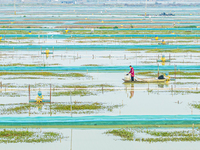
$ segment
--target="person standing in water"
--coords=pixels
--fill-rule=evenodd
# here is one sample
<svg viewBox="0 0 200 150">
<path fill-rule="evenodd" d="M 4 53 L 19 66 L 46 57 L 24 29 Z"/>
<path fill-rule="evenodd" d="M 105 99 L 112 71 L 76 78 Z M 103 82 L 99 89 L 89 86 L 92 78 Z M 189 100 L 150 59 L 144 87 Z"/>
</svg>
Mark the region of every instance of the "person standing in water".
<svg viewBox="0 0 200 150">
<path fill-rule="evenodd" d="M 129 74 L 131 74 L 131 81 L 134 81 L 134 69 L 130 64 L 129 68 L 130 66 L 130 70 Z"/>
</svg>

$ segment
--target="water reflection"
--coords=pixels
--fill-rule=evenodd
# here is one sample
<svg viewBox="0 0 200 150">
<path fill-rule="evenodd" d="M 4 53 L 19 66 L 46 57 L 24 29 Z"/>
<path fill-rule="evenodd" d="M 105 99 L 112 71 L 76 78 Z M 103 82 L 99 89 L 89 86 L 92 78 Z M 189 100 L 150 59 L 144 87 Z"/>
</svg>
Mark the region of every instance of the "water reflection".
<svg viewBox="0 0 200 150">
<path fill-rule="evenodd" d="M 131 84 L 130 99 L 133 98 L 134 94 L 134 84 Z"/>
</svg>

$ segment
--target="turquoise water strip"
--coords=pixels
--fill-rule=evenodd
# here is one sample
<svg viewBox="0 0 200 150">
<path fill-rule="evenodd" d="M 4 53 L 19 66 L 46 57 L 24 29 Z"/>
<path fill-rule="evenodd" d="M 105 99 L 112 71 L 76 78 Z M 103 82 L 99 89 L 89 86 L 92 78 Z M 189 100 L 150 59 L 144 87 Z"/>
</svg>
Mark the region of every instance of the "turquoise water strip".
<svg viewBox="0 0 200 150">
<path fill-rule="evenodd" d="M 32 67 L 14 66 L 4 66 L 6 67 L 1 66 L 0 69 L 0 71 L 97 71 L 95 72 L 100 71 L 127 71 L 129 70 L 129 66 L 56 66 L 48 67 L 50 66 L 44 67 Z M 179 65 L 175 67 L 177 68 L 175 69 L 182 71 L 196 71 L 196 72 L 200 71 L 200 66 L 196 65 L 193 66 L 189 65 Z M 135 71 L 146 71 L 144 70 L 156 71 L 158 70 L 158 66 L 156 65 L 143 66 L 139 66 L 131 65 L 134 67 Z M 165 66 L 159 66 L 159 70 L 162 71 L 174 70 L 174 66 L 172 65 L 167 66 L 167 65 Z"/>
<path fill-rule="evenodd" d="M 26 34 L 5 34 L 5 38 L 7 39 L 8 38 L 14 38 L 18 37 L 18 38 L 22 37 L 31 38 L 47 38 L 60 39 L 64 38 L 81 37 L 155 37 L 157 35 L 159 37 L 200 37 L 200 34 L 30 34 L 32 35 Z M 4 37 L 3 34 L 2 36 Z"/>
<path fill-rule="evenodd" d="M 38 125 L 45 126 L 50 126 L 69 125 L 173 125 L 200 124 L 200 115 L 123 115 L 119 116 L 86 116 L 78 117 L 62 116 L 58 116 L 38 117 L 0 117 L 0 126 L 22 126 L 26 125 L 31 126 Z"/>
<path fill-rule="evenodd" d="M 44 49 L 49 48 L 47 49 L 52 49 L 57 50 L 55 49 L 64 50 L 72 50 L 70 49 L 77 50 L 92 50 L 111 51 L 111 50 L 114 51 L 119 50 L 121 51 L 129 49 L 166 49 L 195 49 L 199 50 L 200 45 L 0 45 L 0 49 L 3 50 L 9 49 L 12 50 L 24 50 L 28 51 L 29 49 L 37 51 L 41 51 L 42 47 Z"/>
</svg>

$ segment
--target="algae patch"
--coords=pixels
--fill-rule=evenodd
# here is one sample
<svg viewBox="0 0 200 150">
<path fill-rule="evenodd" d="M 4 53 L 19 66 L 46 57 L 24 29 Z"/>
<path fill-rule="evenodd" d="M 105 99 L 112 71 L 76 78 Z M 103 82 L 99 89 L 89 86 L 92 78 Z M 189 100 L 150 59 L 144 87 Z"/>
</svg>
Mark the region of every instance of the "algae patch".
<svg viewBox="0 0 200 150">
<path fill-rule="evenodd" d="M 115 129 L 114 130 L 110 130 L 105 133 L 108 134 L 113 134 L 114 136 L 118 136 L 122 138 L 124 140 L 133 140 L 133 137 L 134 133 L 130 131 L 128 131 L 124 129 L 117 129 L 119 130 Z"/>
<path fill-rule="evenodd" d="M 200 141 L 200 137 L 199 130 L 197 129 L 188 130 L 178 131 L 171 131 L 166 129 L 164 129 L 168 131 L 164 131 L 148 130 L 141 130 L 131 129 L 125 128 L 127 129 L 115 129 L 107 131 L 106 134 L 112 134 L 112 135 L 121 137 L 122 140 L 132 141 L 143 142 L 166 142 L 171 141 L 175 142 L 188 141 Z M 141 136 L 137 137 L 139 133 L 139 135 Z"/>
<path fill-rule="evenodd" d="M 19 130 L 21 131 L 15 130 L 8 130 L 4 129 L 3 131 L 0 131 L 0 143 L 39 143 L 54 142 L 64 138 L 62 135 L 62 134 L 54 132 L 36 132 L 25 130 L 27 131 Z"/>
<path fill-rule="evenodd" d="M 194 53 L 200 53 L 200 51 L 197 50 L 199 49 L 147 49 L 149 50 L 141 49 L 127 49 L 126 51 L 136 52 L 145 51 L 147 53 L 185 53 L 189 52 Z"/>
<path fill-rule="evenodd" d="M 65 77 L 87 77 L 87 75 L 80 73 L 66 73 L 68 74 L 60 73 L 45 72 L 0 72 L 0 76 L 11 75 L 26 75 L 41 76 L 50 76 Z"/>
<path fill-rule="evenodd" d="M 105 111 L 109 111 L 112 112 L 113 110 L 114 109 L 122 107 L 124 105 L 115 105 L 103 103 L 93 102 L 81 102 L 75 101 L 71 103 L 48 103 L 42 104 L 44 103 L 38 104 L 4 104 L 0 105 L 1 116 L 2 115 L 21 114 L 51 114 L 64 113 L 83 114 L 88 114 L 101 112 Z"/>
<path fill-rule="evenodd" d="M 52 96 L 71 96 L 69 95 L 74 96 L 78 96 L 76 95 L 83 96 L 97 95 L 93 92 L 91 92 L 87 90 L 76 90 L 72 91 L 69 91 L 55 92 L 52 93 Z"/>
</svg>

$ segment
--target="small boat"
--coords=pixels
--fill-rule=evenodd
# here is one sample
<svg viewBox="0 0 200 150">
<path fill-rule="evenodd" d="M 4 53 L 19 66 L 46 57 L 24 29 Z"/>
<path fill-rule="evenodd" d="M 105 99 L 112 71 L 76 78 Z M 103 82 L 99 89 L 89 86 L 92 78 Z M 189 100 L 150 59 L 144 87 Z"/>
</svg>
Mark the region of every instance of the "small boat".
<svg viewBox="0 0 200 150">
<path fill-rule="evenodd" d="M 164 79 L 152 78 L 142 78 L 144 79 L 137 78 L 137 79 L 133 81 L 129 80 L 121 79 L 125 82 L 123 83 L 162 83 L 168 81 L 168 79 Z"/>
</svg>

